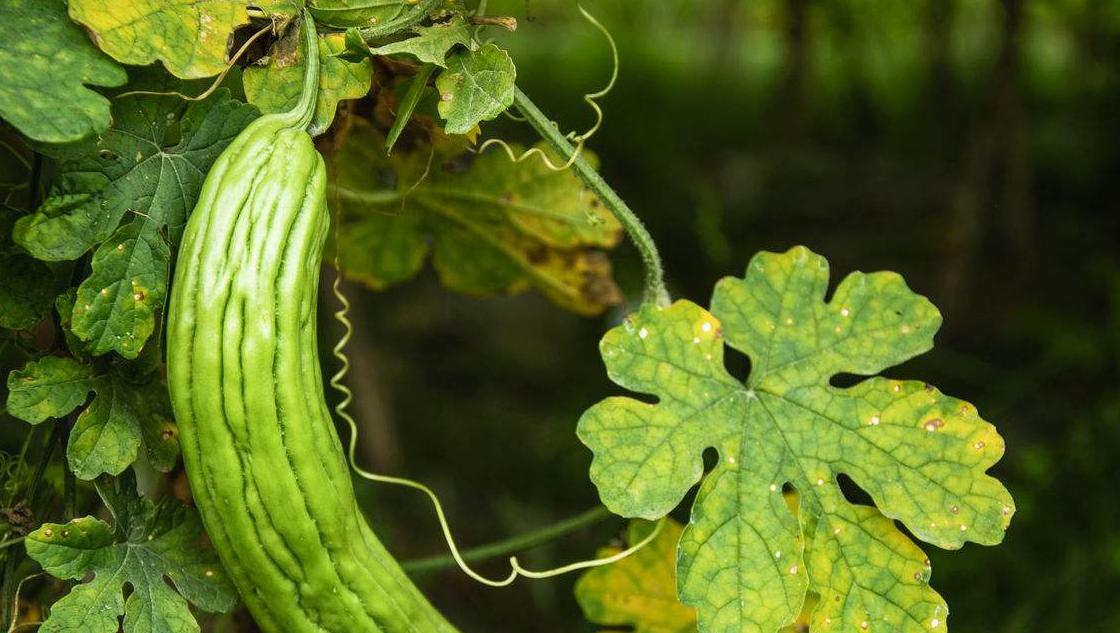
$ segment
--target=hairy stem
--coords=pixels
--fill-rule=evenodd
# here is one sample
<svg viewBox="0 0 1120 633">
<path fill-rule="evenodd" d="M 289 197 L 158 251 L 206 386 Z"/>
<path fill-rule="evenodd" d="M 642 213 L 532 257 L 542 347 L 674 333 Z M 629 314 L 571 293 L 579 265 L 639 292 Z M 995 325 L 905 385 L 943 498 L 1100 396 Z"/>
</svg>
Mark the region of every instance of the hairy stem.
<svg viewBox="0 0 1120 633">
<path fill-rule="evenodd" d="M 605 507 L 597 507 L 577 515 L 531 532 L 493 543 L 461 551 L 462 558 L 469 562 L 499 557 L 534 547 L 614 516 Z M 411 574 L 418 574 L 457 566 L 455 561 L 451 555 L 438 555 L 401 563 L 402 569 Z"/>
<path fill-rule="evenodd" d="M 645 268 L 645 302 L 657 305 L 666 305 L 671 301 L 664 283 L 662 261 L 652 237 L 639 218 L 584 158 L 575 154 L 576 150 L 555 125 L 532 101 L 520 88 L 515 88 L 514 105 L 536 131 L 564 161 L 572 160 L 572 167 L 583 182 L 617 218 L 639 251 Z"/>
</svg>

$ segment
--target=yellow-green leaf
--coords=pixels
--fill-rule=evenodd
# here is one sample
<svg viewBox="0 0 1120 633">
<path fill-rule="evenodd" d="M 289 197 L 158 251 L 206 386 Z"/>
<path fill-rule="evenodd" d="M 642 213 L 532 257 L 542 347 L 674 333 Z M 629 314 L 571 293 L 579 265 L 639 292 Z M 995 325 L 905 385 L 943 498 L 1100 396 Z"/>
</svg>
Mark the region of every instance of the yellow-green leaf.
<svg viewBox="0 0 1120 633">
<path fill-rule="evenodd" d="M 302 86 L 304 61 L 298 34 L 294 31 L 273 45 L 268 58 L 268 66 L 253 66 L 243 73 L 245 93 L 249 101 L 266 113 L 281 112 L 291 109 L 299 99 Z M 324 132 L 333 121 L 340 100 L 361 98 L 369 91 L 372 78 L 372 62 L 368 59 L 352 62 L 334 56 L 345 49 L 344 34 L 330 34 L 319 37 L 320 61 L 319 93 L 314 117 L 309 131 L 314 135 Z"/>
<path fill-rule="evenodd" d="M 5 0 L 0 6 L 0 22 L 4 27 L 4 36 L 0 40 L 0 115 L 31 139 L 49 143 L 72 142 L 105 130 L 110 125 L 110 102 L 83 85 L 114 87 L 128 81 L 124 69 L 96 49 L 80 27 L 69 21 L 64 0 Z"/>
<path fill-rule="evenodd" d="M 449 171 L 436 164 L 427 169 L 427 156 L 387 159 L 383 152 L 383 138 L 366 123 L 356 121 L 335 159 L 337 174 L 328 198 L 343 216 L 338 245 L 346 275 L 377 289 L 409 279 L 419 271 L 430 250 L 436 270 L 445 286 L 460 292 L 479 295 L 522 291 L 534 286 L 559 305 L 582 314 L 596 314 L 621 298 L 611 279 L 609 260 L 597 249 L 613 247 L 620 238 L 620 226 L 594 196 L 586 192 L 572 171 L 551 171 L 537 155 L 515 163 L 503 152 L 482 153 L 466 171 Z"/>
<path fill-rule="evenodd" d="M 132 65 L 147 65 L 160 60 L 173 75 L 182 78 L 206 77 L 220 73 L 227 63 L 227 50 L 233 29 L 248 22 L 245 0 L 116 0 L 112 3 L 101 0 L 69 0 L 69 11 L 71 18 L 89 28 L 100 48 L 118 61 Z"/>
<path fill-rule="evenodd" d="M 614 627 L 629 626 L 636 633 L 689 633 L 696 630 L 696 614 L 694 609 L 685 606 L 677 599 L 675 575 L 677 545 L 683 529 L 679 523 L 669 519 L 659 535 L 644 548 L 619 562 L 590 570 L 581 576 L 575 586 L 576 598 L 587 620 L 601 625 Z M 647 536 L 654 525 L 644 521 L 633 521 L 628 528 L 627 545 L 633 546 Z M 598 555 L 603 558 L 617 554 L 622 549 L 609 547 L 601 550 Z"/>
<path fill-rule="evenodd" d="M 814 630 L 919 633 L 943 628 L 948 608 L 928 583 L 929 571 L 924 554 L 892 524 L 899 520 L 915 537 L 943 548 L 957 548 L 967 541 L 990 545 L 1001 541 L 1015 507 L 1005 487 L 985 473 L 1003 454 L 1003 440 L 969 403 L 944 395 L 923 382 L 886 379 L 875 374 L 928 350 L 942 319 L 936 308 L 893 273 L 851 273 L 825 303 L 829 269 L 825 259 L 800 246 L 782 254 L 761 253 L 752 260 L 744 278 L 726 278 L 716 286 L 711 313 L 686 300 L 664 308 L 648 306 L 603 337 L 601 348 L 611 379 L 627 389 L 657 397 L 655 404 L 624 397 L 609 398 L 588 410 L 579 423 L 579 436 L 594 452 L 591 475 L 606 506 L 625 516 L 654 518 L 667 514 L 702 477 L 690 524 L 682 537 L 678 580 L 682 601 L 699 609 L 701 632 L 773 631 L 794 622 L 810 591 L 822 596 L 813 614 Z M 749 356 L 752 370 L 745 382 L 730 376 L 723 364 L 724 343 Z M 842 474 L 869 494 L 877 508 L 849 503 L 839 487 Z M 829 379 L 841 373 L 873 376 L 848 388 L 833 387 Z M 799 513 L 790 512 L 781 493 L 788 484 L 800 493 Z M 719 453 L 718 465 L 705 477 L 702 452 L 711 447 Z"/>
</svg>

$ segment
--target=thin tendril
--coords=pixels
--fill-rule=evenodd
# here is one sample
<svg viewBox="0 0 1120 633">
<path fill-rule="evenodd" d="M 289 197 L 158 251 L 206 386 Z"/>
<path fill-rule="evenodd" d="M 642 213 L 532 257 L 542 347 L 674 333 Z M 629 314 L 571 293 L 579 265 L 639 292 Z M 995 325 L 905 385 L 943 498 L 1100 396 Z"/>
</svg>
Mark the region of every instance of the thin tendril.
<svg viewBox="0 0 1120 633">
<path fill-rule="evenodd" d="M 334 408 L 335 414 L 347 423 L 350 431 L 347 453 L 350 468 L 361 477 L 371 481 L 402 486 L 423 492 L 431 501 L 451 555 L 460 569 L 469 577 L 482 584 L 494 587 L 503 587 L 512 584 L 518 576 L 536 579 L 548 578 L 578 570 L 611 564 L 631 555 L 644 547 L 656 537 L 665 522 L 663 518 L 649 535 L 638 543 L 612 556 L 574 563 L 553 569 L 541 571 L 528 570 L 522 567 L 514 555 L 509 558 L 511 570 L 508 576 L 497 580 L 485 577 L 477 572 L 465 561 L 455 540 L 441 502 L 435 492 L 426 485 L 410 479 L 371 473 L 357 465 L 356 452 L 359 429 L 357 423 L 347 410 L 353 399 L 353 393 L 344 381 L 350 369 L 350 362 L 345 349 L 353 334 L 353 327 L 348 315 L 351 306 L 341 287 L 343 276 L 339 252 L 340 220 L 337 216 L 334 228 L 335 243 L 334 256 L 335 276 L 332 285 L 332 292 L 341 307 L 332 315 L 343 326 L 343 333 L 331 352 L 340 364 L 340 368 L 329 380 L 329 385 L 340 394 L 341 398 Z"/>
<path fill-rule="evenodd" d="M 13 599 L 12 621 L 7 633 L 13 633 L 19 629 L 29 626 L 39 625 L 43 622 L 17 624 L 19 617 L 19 612 L 20 594 L 24 585 L 27 581 L 44 575 L 43 571 L 26 576 L 20 580 L 16 587 Z"/>
<path fill-rule="evenodd" d="M 569 169 L 575 162 L 583 151 L 585 144 L 600 128 L 604 119 L 604 113 L 597 101 L 610 93 L 616 84 L 619 72 L 619 55 L 616 43 L 607 28 L 581 5 L 577 7 L 584 17 L 604 35 L 611 49 L 612 63 L 611 75 L 605 87 L 598 91 L 586 94 L 582 97 L 595 114 L 595 122 L 586 132 L 579 134 L 573 131 L 564 137 L 575 144 L 575 150 L 568 160 L 561 165 L 556 165 L 544 151 L 539 148 L 530 148 L 519 155 L 507 142 L 501 139 L 489 139 L 483 142 L 475 152 L 480 153 L 493 146 L 501 148 L 514 163 L 519 163 L 535 155 L 540 156 L 547 168 L 553 171 L 563 171 Z M 507 111 L 506 115 L 516 121 L 525 121 L 525 117 L 518 117 Z"/>
<path fill-rule="evenodd" d="M 119 99 L 127 96 L 138 95 L 171 96 L 177 96 L 186 101 L 200 101 L 207 98 L 216 91 L 241 56 L 245 54 L 253 42 L 268 32 L 274 32 L 285 27 L 288 21 L 279 24 L 274 20 L 271 28 L 263 28 L 248 39 L 233 55 L 221 73 L 217 76 L 212 84 L 202 93 L 196 96 L 192 96 L 176 91 L 168 91 L 164 92 L 140 90 L 128 91 L 115 95 L 113 99 Z"/>
</svg>

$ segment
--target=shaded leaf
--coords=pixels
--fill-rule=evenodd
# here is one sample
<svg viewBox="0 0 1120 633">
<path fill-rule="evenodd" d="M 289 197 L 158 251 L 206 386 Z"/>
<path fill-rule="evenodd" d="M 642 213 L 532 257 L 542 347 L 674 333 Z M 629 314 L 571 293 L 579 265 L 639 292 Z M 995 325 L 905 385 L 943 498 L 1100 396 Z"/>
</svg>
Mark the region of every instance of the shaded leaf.
<svg viewBox="0 0 1120 633">
<path fill-rule="evenodd" d="M 123 471 L 137 459 L 140 446 L 144 446 L 148 460 L 158 470 L 168 472 L 174 467 L 179 452 L 177 430 L 173 422 L 166 387 L 158 380 L 143 384 L 129 383 L 114 375 L 97 379 L 93 385 L 97 395 L 88 408 L 79 416 L 71 432 L 67 448 L 67 456 L 71 470 L 79 479 L 90 480 L 103 473 L 115 475 Z"/>
<path fill-rule="evenodd" d="M 70 152 L 73 157 L 64 161 L 50 196 L 36 213 L 19 219 L 12 237 L 31 254 L 42 260 L 73 260 L 104 241 L 93 257 L 93 274 L 80 285 L 73 321 L 73 333 L 89 343 L 89 351 L 99 355 L 113 350 L 127 358 L 136 358 L 153 329 L 153 313 L 161 308 L 166 289 L 170 248 L 175 245 L 211 164 L 234 137 L 258 114 L 255 108 L 231 99 L 223 88 L 204 101 L 187 104 L 177 97 L 129 96 L 114 101 L 114 126 L 101 137 Z M 136 83 L 154 89 L 167 89 L 177 82 L 147 77 Z"/>
<path fill-rule="evenodd" d="M 26 329 L 38 323 L 51 305 L 55 295 L 55 280 L 53 271 L 44 264 L 26 255 L 18 253 L 0 254 L 0 327 L 11 329 Z"/>
<path fill-rule="evenodd" d="M 575 587 L 576 598 L 585 616 L 590 621 L 601 625 L 615 627 L 628 626 L 636 633 L 688 633 L 696 631 L 696 611 L 680 603 L 677 597 L 675 577 L 677 547 L 683 528 L 678 522 L 669 519 L 658 536 L 644 548 L 620 561 L 588 571 L 579 578 Z M 654 525 L 644 521 L 632 521 L 628 529 L 627 546 L 633 546 L 647 536 Z M 604 558 L 620 553 L 621 548 L 610 547 L 600 550 L 597 557 Z"/>
<path fill-rule="evenodd" d="M 234 28 L 248 22 L 245 0 L 125 0 L 109 3 L 99 0 L 69 0 L 69 17 L 90 29 L 99 47 L 114 58 L 126 64 L 144 66 L 160 60 L 175 77 L 196 78 L 216 75 L 224 69 L 227 59 L 227 46 Z"/>
<path fill-rule="evenodd" d="M 175 466 L 179 450 L 177 429 L 174 424 L 166 388 L 158 378 L 150 377 L 144 381 L 131 381 L 116 372 L 98 373 L 95 368 L 71 358 L 45 357 L 10 373 L 8 377 L 8 413 L 35 425 L 47 419 L 63 417 L 84 403 L 92 390 L 96 395 L 88 407 L 78 416 L 69 438 L 67 453 L 70 468 L 78 478 L 89 480 L 103 473 L 118 475 L 137 459 L 139 448 L 144 445 L 146 458 L 156 469 L 166 472 Z"/>
<path fill-rule="evenodd" d="M 436 87 L 440 96 L 438 108 L 441 116 L 446 120 L 445 131 L 449 134 L 466 134 L 482 121 L 494 119 L 513 104 L 516 71 L 513 62 L 505 51 L 493 44 L 487 44 L 476 50 L 461 50 L 452 54 L 447 60 L 446 69 L 436 78 Z"/>
<path fill-rule="evenodd" d="M 411 11 L 417 10 L 417 2 L 406 0 L 308 0 L 308 8 L 316 20 L 325 24 L 337 27 L 364 26 L 374 25 L 398 18 Z"/>
<path fill-rule="evenodd" d="M 712 446 L 720 460 L 702 482 L 681 546 L 678 581 L 682 601 L 699 609 L 701 631 L 776 631 L 794 621 L 810 591 L 822 595 L 812 617 L 814 629 L 928 631 L 944 624 L 948 608 L 928 583 L 929 571 L 924 554 L 891 522 L 897 519 L 918 538 L 941 547 L 958 548 L 965 542 L 999 543 L 1014 511 L 1007 489 L 984 472 L 1003 455 L 1003 440 L 970 404 L 944 395 L 924 383 L 873 377 L 848 388 L 832 387 L 829 378 L 841 373 L 869 376 L 928 350 L 942 319 L 931 303 L 910 291 L 896 273 L 850 274 L 824 303 L 829 269 L 824 259 L 799 246 L 783 254 L 761 253 L 751 261 L 745 279 L 726 278 L 717 285 L 711 313 L 685 300 L 666 308 L 647 307 L 604 337 L 601 348 L 611 380 L 630 390 L 658 397 L 656 405 L 624 397 L 609 398 L 588 410 L 579 423 L 579 437 L 595 452 L 591 475 L 606 506 L 623 515 L 653 518 L 667 514 L 704 475 L 702 452 Z M 732 377 L 723 366 L 723 342 L 750 356 L 752 371 L 745 383 Z M 846 500 L 836 478 L 843 473 L 869 494 L 878 508 L 854 505 Z M 799 514 L 791 513 L 780 492 L 787 483 L 800 493 Z M 807 548 L 805 532 L 814 535 Z"/>
<path fill-rule="evenodd" d="M 7 0 L 0 4 L 0 24 L 4 25 L 5 33 L 0 42 L 0 116 L 33 140 L 50 143 L 72 142 L 107 129 L 110 124 L 110 104 L 108 99 L 85 87 L 86 85 L 112 87 L 124 84 L 128 79 L 124 69 L 97 49 L 83 30 L 68 18 L 65 0 Z"/>
<path fill-rule="evenodd" d="M 243 78 L 246 95 L 249 101 L 265 113 L 283 112 L 291 109 L 298 101 L 302 88 L 304 63 L 299 34 L 293 29 L 291 33 L 277 41 L 270 50 L 268 66 L 254 66 L 245 70 Z M 343 34 L 331 34 L 319 37 L 320 61 L 319 91 L 315 114 L 308 132 L 315 136 L 327 130 L 333 121 L 339 101 L 360 98 L 369 91 L 372 78 L 372 62 L 368 59 L 352 62 L 334 56 L 345 48 Z"/>
<path fill-rule="evenodd" d="M 49 573 L 59 578 L 80 580 L 92 574 L 92 580 L 74 586 L 69 593 L 54 604 L 47 619 L 39 630 L 45 633 L 117 633 L 119 616 L 124 616 L 123 627 L 124 633 L 195 633 L 200 627 L 189 610 L 188 602 L 207 612 L 227 612 L 236 603 L 236 593 L 211 550 L 199 547 L 203 527 L 195 511 L 170 499 L 155 503 L 145 499 L 137 499 L 133 489 L 130 500 L 113 504 L 117 522 L 116 530 L 101 520 L 88 516 L 63 524 L 47 523 L 28 535 L 26 542 L 27 553 Z M 125 599 L 126 587 L 131 591 Z"/>
<path fill-rule="evenodd" d="M 430 26 L 422 26 L 411 30 L 416 36 L 376 47 L 368 48 L 369 55 L 383 55 L 406 54 L 414 57 L 422 63 L 428 63 L 447 68 L 446 56 L 455 46 L 468 47 L 471 41 L 471 31 L 466 19 L 456 14 L 450 20 Z"/>
<path fill-rule="evenodd" d="M 609 260 L 593 248 L 609 248 L 620 240 L 620 226 L 570 171 L 552 171 L 536 156 L 515 164 L 503 152 L 481 154 L 467 171 L 453 172 L 434 166 L 423 176 L 427 163 L 414 158 L 387 159 L 381 151 L 382 140 L 368 124 L 357 122 L 337 155 L 337 177 L 331 186 L 330 201 L 338 206 L 342 219 L 339 247 L 346 274 L 376 289 L 409 279 L 419 271 L 430 250 L 442 283 L 455 291 L 473 294 L 518 292 L 534 286 L 559 305 L 583 314 L 597 313 L 620 299 L 611 279 Z"/>
</svg>

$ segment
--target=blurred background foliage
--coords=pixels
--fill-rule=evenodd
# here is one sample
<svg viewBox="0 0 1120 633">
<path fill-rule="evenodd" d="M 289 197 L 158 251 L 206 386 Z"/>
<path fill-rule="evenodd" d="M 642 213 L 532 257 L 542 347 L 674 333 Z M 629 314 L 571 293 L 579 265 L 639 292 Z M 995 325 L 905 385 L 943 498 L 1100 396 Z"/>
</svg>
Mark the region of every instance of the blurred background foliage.
<svg viewBox="0 0 1120 633">
<path fill-rule="evenodd" d="M 1120 2 L 1111 0 L 588 0 L 584 5 L 609 27 L 621 51 L 621 76 L 605 100 L 606 124 L 589 145 L 601 156 L 603 174 L 648 223 L 663 252 L 673 295 L 706 303 L 718 277 L 741 274 L 753 252 L 805 244 L 830 258 L 836 279 L 852 270 L 894 269 L 942 309 L 946 320 L 935 350 L 888 375 L 927 380 L 947 393 L 973 401 L 1007 438 L 1008 456 L 993 470 L 1014 493 L 1019 510 L 1003 546 L 942 553 L 929 545 L 934 584 L 950 602 L 950 629 L 958 633 L 1109 632 L 1120 630 L 1120 468 L 1120 212 L 1114 191 L 1120 158 Z M 604 377 L 596 339 L 626 311 L 590 320 L 559 312 L 538 296 L 477 300 L 449 295 L 427 274 L 423 281 L 372 296 L 357 288 L 361 337 L 352 348 L 368 460 L 438 485 L 463 542 L 480 543 L 577 513 L 597 500 L 586 474 L 591 455 L 574 437 L 575 421 L 586 406 L 617 390 Z M 497 36 L 517 61 L 520 86 L 566 129 L 585 129 L 593 119 L 579 95 L 599 89 L 610 71 L 609 48 L 569 1 L 489 0 L 488 14 L 517 16 L 519 31 Z M 450 570 L 429 576 L 425 588 L 468 631 L 588 631 L 570 594 L 572 578 L 491 591 Z M 410 493 L 367 488 L 372 516 L 402 555 L 421 555 L 440 549 L 428 507 Z M 585 556 L 621 530 L 610 521 L 533 552 L 526 561 L 546 566 Z M 629 298 L 640 293 L 640 265 L 628 245 L 615 255 L 617 277 Z M 532 141 L 528 127 L 509 121 L 484 127 L 484 135 Z"/>
<path fill-rule="evenodd" d="M 944 552 L 923 545 L 932 560 L 933 584 L 948 600 L 954 633 L 1120 632 L 1120 467 L 1120 213 L 1113 188 L 1120 170 L 1120 0 L 586 0 L 585 6 L 609 28 L 621 51 L 621 78 L 603 103 L 606 123 L 591 142 L 607 179 L 645 220 L 661 247 L 673 295 L 706 304 L 716 279 L 741 274 L 753 253 L 804 244 L 829 258 L 835 280 L 853 270 L 893 269 L 940 307 L 946 319 L 934 351 L 886 374 L 921 379 L 975 404 L 1007 440 L 1007 456 L 993 471 L 1014 493 L 1018 510 L 1003 546 Z M 349 349 L 365 466 L 423 480 L 440 491 L 461 546 L 481 544 L 555 522 L 598 504 L 587 474 L 591 455 L 575 438 L 575 422 L 587 406 L 619 391 L 604 374 L 596 342 L 634 303 L 593 319 L 562 312 L 538 295 L 477 300 L 448 293 L 429 270 L 414 282 L 377 294 L 349 284 L 357 333 Z M 569 0 L 488 0 L 487 14 L 517 17 L 516 33 L 491 32 L 515 57 L 521 87 L 566 129 L 584 130 L 594 119 L 580 96 L 602 86 L 610 72 L 609 47 Z M 573 576 L 491 590 L 450 569 L 422 574 L 422 587 L 464 632 L 591 632 L 572 596 Z M 444 552 L 428 501 L 414 492 L 357 483 L 370 518 L 395 553 L 405 560 Z M 624 533 L 624 521 L 607 520 L 520 556 L 526 567 L 549 567 L 587 557 Z M 641 293 L 641 263 L 630 245 L 612 255 L 619 284 L 633 302 Z M 483 135 L 533 143 L 529 128 L 510 119 L 483 126 Z M 340 332 L 330 317 L 334 301 L 325 293 L 320 317 L 324 364 Z M 61 497 L 61 476 L 50 471 L 36 498 L 46 507 Z M 210 622 L 212 631 L 254 630 L 243 614 Z M 499 559 L 478 565 L 497 576 L 508 569 Z M 31 453 L 55 444 L 43 429 Z M 0 518 L 13 526 L 27 518 L 18 512 Z M 741 376 L 747 363 L 739 357 L 729 362 Z"/>
</svg>

